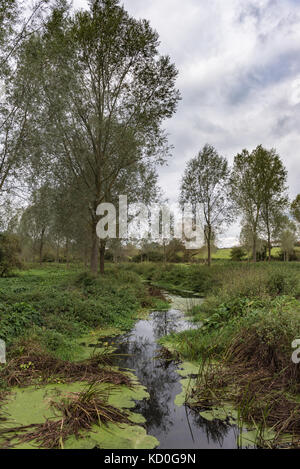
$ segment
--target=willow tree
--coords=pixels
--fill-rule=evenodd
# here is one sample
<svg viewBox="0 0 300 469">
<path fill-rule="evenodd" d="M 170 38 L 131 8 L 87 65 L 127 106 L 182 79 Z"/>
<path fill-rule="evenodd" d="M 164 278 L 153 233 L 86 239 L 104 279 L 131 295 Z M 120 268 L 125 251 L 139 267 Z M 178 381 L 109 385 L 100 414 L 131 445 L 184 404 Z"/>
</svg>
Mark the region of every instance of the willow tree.
<svg viewBox="0 0 300 469">
<path fill-rule="evenodd" d="M 252 234 L 252 256 L 254 263 L 256 260 L 258 236 L 260 231 L 265 231 L 267 235 L 267 239 L 269 258 L 271 260 L 271 238 L 273 227 L 275 230 L 278 218 L 278 214 L 286 208 L 288 200 L 286 194 L 286 185 L 287 173 L 278 154 L 275 149 L 267 150 L 259 144 L 251 153 L 246 150 L 235 156 L 231 180 L 231 194 L 238 210 L 243 217 L 244 221 L 249 227 Z"/>
<path fill-rule="evenodd" d="M 6 66 L 8 62 L 14 48 L 14 42 L 16 23 L 19 15 L 18 2 L 17 0 L 2 0 L 0 7 L 0 73 L 2 78 L 6 70 Z"/>
<path fill-rule="evenodd" d="M 34 33 L 39 24 L 48 0 L 41 0 L 33 3 L 31 8 L 24 13 L 24 3 L 19 0 L 2 0 L 0 7 L 0 184 L 1 206 L 3 202 L 3 196 L 22 186 L 19 179 L 24 171 L 24 161 L 22 147 L 24 142 L 28 136 L 26 132 L 27 119 L 32 105 L 32 97 L 30 83 L 31 78 L 29 74 L 23 74 L 19 73 L 23 66 L 22 61 L 23 57 L 21 52 L 24 42 Z"/>
<path fill-rule="evenodd" d="M 262 154 L 264 167 L 262 171 L 264 175 L 264 183 L 262 209 L 262 218 L 264 230 L 267 236 L 268 261 L 271 261 L 272 241 L 272 234 L 276 234 L 277 231 L 285 211 L 288 207 L 287 182 L 287 171 L 280 157 L 277 153 L 275 149 L 268 150 L 261 148 L 260 151 Z"/>
<path fill-rule="evenodd" d="M 207 262 L 210 267 L 211 263 L 211 254 L 213 241 L 217 233 L 225 223 L 230 222 L 232 213 L 228 195 L 229 169 L 227 160 L 223 157 L 219 155 L 214 147 L 210 145 L 205 145 L 195 158 L 191 159 L 188 163 L 182 180 L 180 200 L 181 205 L 190 204 L 195 210 L 198 203 L 200 205 L 202 213 L 200 214 L 204 224 L 203 228 L 205 241 L 207 248 Z"/>
<path fill-rule="evenodd" d="M 90 2 L 89 10 L 77 12 L 73 16 L 63 2 L 61 8 L 54 9 L 43 30 L 27 44 L 28 67 L 36 73 L 35 84 L 39 105 L 32 119 L 32 130 L 40 128 L 37 144 L 41 150 L 34 152 L 38 157 L 34 164 L 51 167 L 52 174 L 66 183 L 70 182 L 78 191 L 78 196 L 83 198 L 89 211 L 89 221 L 92 241 L 91 258 L 91 270 L 97 272 L 98 243 L 96 227 L 98 221 L 97 206 L 102 202 L 109 202 L 117 191 L 120 175 L 127 171 L 140 171 L 141 167 L 162 163 L 169 152 L 166 136 L 162 128 L 163 121 L 175 112 L 179 94 L 175 87 L 177 72 L 169 57 L 160 55 L 158 36 L 146 20 L 136 20 L 129 15 L 117 0 L 99 0 Z"/>
<path fill-rule="evenodd" d="M 291 204 L 291 213 L 293 217 L 297 223 L 300 223 L 300 194 L 298 194 Z"/>
<path fill-rule="evenodd" d="M 19 109 L 24 103 L 21 81 L 16 88 L 13 78 L 15 69 L 15 64 L 16 58 L 14 53 L 16 49 L 16 36 L 17 22 L 20 17 L 19 5 L 17 0 L 4 0 L 0 6 L 0 184 L 1 206 L 3 203 L 3 196 L 8 190 L 9 186 L 8 182 L 15 173 L 17 167 L 19 167 L 19 148 L 24 130 L 24 125 L 26 112 Z"/>
<path fill-rule="evenodd" d="M 290 256 L 295 253 L 294 252 L 295 245 L 297 240 L 296 233 L 297 232 L 295 224 L 288 219 L 284 229 L 282 231 L 279 238 L 284 261 L 287 262 L 290 260 Z"/>
</svg>

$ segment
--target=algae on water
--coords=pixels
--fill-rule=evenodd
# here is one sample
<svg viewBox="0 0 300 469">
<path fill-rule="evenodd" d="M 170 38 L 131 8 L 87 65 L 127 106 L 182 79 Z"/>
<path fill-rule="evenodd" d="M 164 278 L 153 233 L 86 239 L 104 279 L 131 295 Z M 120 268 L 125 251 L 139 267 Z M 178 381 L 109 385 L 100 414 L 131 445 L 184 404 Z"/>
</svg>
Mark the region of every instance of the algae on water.
<svg viewBox="0 0 300 469">
<path fill-rule="evenodd" d="M 51 384 L 41 387 L 14 388 L 8 402 L 3 406 L 3 410 L 7 416 L 6 428 L 11 428 L 42 423 L 47 419 L 60 417 L 58 413 L 54 411 L 50 404 L 51 400 L 59 399 L 68 393 L 82 391 L 86 383 L 80 382 L 75 383 L 61 384 Z M 78 439 L 74 437 L 69 437 L 63 446 L 67 448 L 92 448 L 96 446 L 103 448 L 117 448 L 122 449 L 143 448 L 147 449 L 156 447 L 159 443 L 156 438 L 147 435 L 146 430 L 139 425 L 145 422 L 144 416 L 131 412 L 129 414 L 129 419 L 136 425 L 120 424 L 110 424 L 107 426 L 102 425 L 101 427 L 94 425 L 92 431 L 86 432 L 82 432 L 82 438 Z M 108 390 L 108 403 L 121 409 L 133 409 L 135 406 L 135 401 L 144 399 L 150 397 L 142 385 L 138 384 L 135 377 L 131 375 L 132 380 L 135 381 L 135 386 L 131 389 L 123 385 L 116 388 L 113 384 L 110 391 L 108 384 L 98 386 L 105 386 L 105 390 Z M 37 447 L 33 443 L 19 444 L 15 439 L 16 448 L 20 449 Z"/>
<path fill-rule="evenodd" d="M 179 407 L 186 403 L 192 389 L 196 382 L 196 380 L 193 376 L 198 374 L 199 370 L 199 364 L 191 362 L 184 362 L 180 364 L 180 368 L 176 372 L 185 379 L 179 380 L 182 387 L 182 391 L 176 396 L 175 400 L 175 404 Z"/>
</svg>

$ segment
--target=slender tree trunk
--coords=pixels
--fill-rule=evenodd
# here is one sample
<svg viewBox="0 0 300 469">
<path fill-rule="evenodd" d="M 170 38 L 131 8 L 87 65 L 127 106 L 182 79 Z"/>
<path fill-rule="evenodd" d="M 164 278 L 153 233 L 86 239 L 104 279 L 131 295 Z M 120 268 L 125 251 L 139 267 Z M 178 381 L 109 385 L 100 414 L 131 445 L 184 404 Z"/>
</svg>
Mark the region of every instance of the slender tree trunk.
<svg viewBox="0 0 300 469">
<path fill-rule="evenodd" d="M 211 241 L 209 238 L 207 244 L 208 252 L 208 256 L 207 261 L 209 268 L 211 265 Z"/>
<path fill-rule="evenodd" d="M 207 239 L 207 250 L 208 250 L 207 261 L 209 268 L 211 265 L 211 243 L 212 233 L 211 226 L 208 226 Z"/>
<path fill-rule="evenodd" d="M 253 228 L 253 249 L 252 254 L 253 262 L 256 262 L 257 260 L 257 225 L 255 224 Z"/>
<path fill-rule="evenodd" d="M 41 234 L 40 242 L 39 253 L 39 260 L 40 264 L 42 264 L 43 250 L 44 242 L 44 238 L 45 228 L 43 228 Z"/>
<path fill-rule="evenodd" d="M 70 239 L 66 238 L 66 263 L 68 269 L 69 266 L 69 240 Z"/>
<path fill-rule="evenodd" d="M 100 247 L 99 251 L 100 255 L 100 271 L 101 275 L 103 275 L 105 270 L 105 255 L 106 241 L 104 240 L 100 240 Z"/>
<path fill-rule="evenodd" d="M 271 252 L 272 248 L 271 241 L 271 235 L 269 226 L 267 226 L 268 243 L 268 259 L 270 263 L 271 259 Z"/>
<path fill-rule="evenodd" d="M 257 260 L 257 242 L 256 235 L 255 233 L 253 240 L 253 262 L 256 262 Z"/>
<path fill-rule="evenodd" d="M 96 231 L 96 224 L 92 224 L 92 237 L 91 256 L 90 264 L 91 272 L 95 275 L 97 275 L 98 271 L 98 250 L 99 242 Z"/>
<path fill-rule="evenodd" d="M 87 245 L 85 245 L 84 250 L 84 263 L 86 269 L 88 266 L 88 252 Z"/>
<path fill-rule="evenodd" d="M 59 260 L 59 242 L 57 239 L 56 246 L 56 261 L 58 264 Z"/>
<path fill-rule="evenodd" d="M 270 263 L 271 261 L 271 253 L 272 249 L 271 240 L 268 240 L 268 259 Z"/>
</svg>

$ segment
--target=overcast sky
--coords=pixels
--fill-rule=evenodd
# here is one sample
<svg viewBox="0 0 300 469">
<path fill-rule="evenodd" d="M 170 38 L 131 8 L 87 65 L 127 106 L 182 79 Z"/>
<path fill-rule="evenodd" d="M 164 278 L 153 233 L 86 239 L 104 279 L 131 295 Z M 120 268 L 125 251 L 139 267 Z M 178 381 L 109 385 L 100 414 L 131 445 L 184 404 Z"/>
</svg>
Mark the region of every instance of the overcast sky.
<svg viewBox="0 0 300 469">
<path fill-rule="evenodd" d="M 290 196 L 294 197 L 300 190 L 299 178 L 300 174 L 300 0 L 123 0 L 124 7 L 135 17 L 148 19 L 160 35 L 162 53 L 169 54 L 179 70 L 178 84 L 182 97 L 177 113 L 166 125 L 170 143 L 174 145 L 173 155 L 167 167 L 160 170 L 160 183 L 166 196 L 172 201 L 176 201 L 181 177 L 187 161 L 194 156 L 207 143 L 214 145 L 220 153 L 228 158 L 231 163 L 235 154 L 244 148 L 251 150 L 259 144 L 277 149 L 289 172 Z M 223 245 L 231 246 L 236 241 L 238 234 L 237 225 L 224 232 Z M 86 6 L 86 0 L 74 0 L 74 7 Z"/>
</svg>

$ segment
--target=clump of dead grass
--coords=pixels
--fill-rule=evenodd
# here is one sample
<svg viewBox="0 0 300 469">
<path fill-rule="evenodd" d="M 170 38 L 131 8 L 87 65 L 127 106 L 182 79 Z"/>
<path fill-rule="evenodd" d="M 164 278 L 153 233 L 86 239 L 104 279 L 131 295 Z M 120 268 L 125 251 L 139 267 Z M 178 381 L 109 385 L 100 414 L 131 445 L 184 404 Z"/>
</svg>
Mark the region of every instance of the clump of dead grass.
<svg viewBox="0 0 300 469">
<path fill-rule="evenodd" d="M 122 372 L 112 369 L 111 365 L 113 357 L 109 352 L 100 352 L 93 354 L 91 358 L 83 361 L 75 362 L 65 361 L 54 357 L 50 354 L 46 352 L 37 344 L 34 342 L 27 345 L 23 353 L 8 360 L 7 364 L 0 367 L 0 378 L 7 383 L 8 387 L 15 386 L 25 386 L 38 383 L 45 384 L 54 381 L 72 382 L 76 381 L 95 382 L 109 382 L 116 385 L 121 384 L 128 386 L 132 385 L 130 378 Z"/>
<path fill-rule="evenodd" d="M 90 431 L 94 425 L 101 426 L 109 423 L 126 424 L 133 424 L 129 419 L 128 413 L 113 406 L 108 404 L 108 397 L 113 388 L 106 389 L 103 386 L 99 387 L 98 383 L 92 383 L 80 392 L 67 393 L 60 401 L 53 400 L 49 403 L 58 415 L 52 419 L 46 419 L 45 423 L 7 429 L 0 432 L 5 439 L 5 443 L 6 447 L 10 447 L 16 444 L 33 442 L 40 447 L 48 449 L 63 448 L 66 440 L 73 435 L 77 438 L 83 437 L 83 431 Z"/>
<path fill-rule="evenodd" d="M 165 296 L 160 288 L 156 286 L 152 285 L 151 284 L 148 288 L 148 292 L 150 296 L 156 298 L 160 299 L 164 301 L 168 301 L 167 300 L 166 296 Z"/>
<path fill-rule="evenodd" d="M 285 434 L 290 434 L 293 447 L 297 446 L 300 440 L 300 403 L 296 400 L 296 396 L 300 389 L 299 368 L 287 358 L 280 347 L 274 347 L 266 341 L 261 340 L 254 330 L 240 332 L 227 350 L 225 355 L 220 363 L 216 363 L 209 359 L 203 360 L 202 367 L 195 385 L 190 395 L 190 406 L 201 410 L 205 410 L 224 405 L 226 402 L 234 405 L 238 410 L 241 420 L 259 427 L 271 429 L 275 435 L 272 443 L 268 442 L 268 446 L 277 447 L 281 445 L 281 437 Z M 264 445 L 264 441 L 262 437 L 259 444 Z"/>
</svg>

